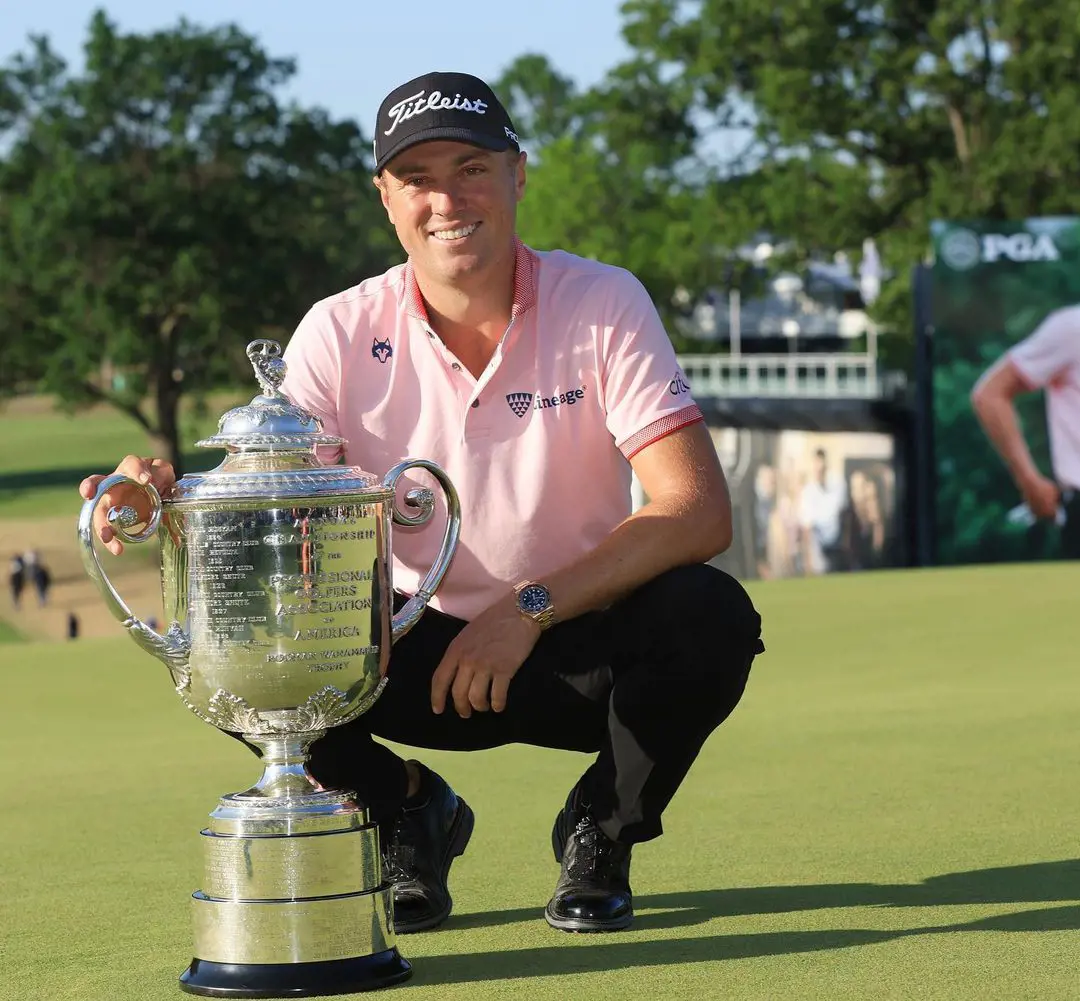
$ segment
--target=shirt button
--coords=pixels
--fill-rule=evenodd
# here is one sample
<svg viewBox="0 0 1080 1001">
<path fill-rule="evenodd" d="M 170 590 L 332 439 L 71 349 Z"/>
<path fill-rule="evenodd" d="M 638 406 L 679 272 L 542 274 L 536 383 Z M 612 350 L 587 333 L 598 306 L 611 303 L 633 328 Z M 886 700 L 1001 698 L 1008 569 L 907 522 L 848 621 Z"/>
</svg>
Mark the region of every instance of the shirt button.
<svg viewBox="0 0 1080 1001">
<path fill-rule="evenodd" d="M 472 408 L 476 408 L 478 407 L 480 402 L 479 399 L 475 399 L 472 403 L 471 406 Z"/>
<path fill-rule="evenodd" d="M 462 370 L 461 369 L 461 365 L 459 363 L 455 362 L 452 365 L 453 370 L 458 371 Z"/>
</svg>

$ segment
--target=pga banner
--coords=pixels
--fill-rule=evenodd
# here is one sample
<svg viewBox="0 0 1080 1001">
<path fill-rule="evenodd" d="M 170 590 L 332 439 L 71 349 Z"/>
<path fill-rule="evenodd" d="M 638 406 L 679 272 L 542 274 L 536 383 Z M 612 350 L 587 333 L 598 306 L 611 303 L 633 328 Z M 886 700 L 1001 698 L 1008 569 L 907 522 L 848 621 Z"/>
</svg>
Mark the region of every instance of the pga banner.
<svg viewBox="0 0 1080 1001">
<path fill-rule="evenodd" d="M 934 254 L 931 313 L 933 326 L 933 416 L 935 469 L 936 563 L 947 564 L 1080 558 L 1080 293 L 1080 216 L 1013 220 L 935 221 L 931 226 Z"/>
</svg>

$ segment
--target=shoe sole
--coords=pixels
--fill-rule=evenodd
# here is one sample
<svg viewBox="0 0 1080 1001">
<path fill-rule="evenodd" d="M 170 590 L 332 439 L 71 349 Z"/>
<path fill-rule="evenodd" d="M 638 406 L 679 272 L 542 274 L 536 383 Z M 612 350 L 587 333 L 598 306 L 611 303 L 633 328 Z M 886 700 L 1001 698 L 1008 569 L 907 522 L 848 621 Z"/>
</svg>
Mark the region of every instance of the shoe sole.
<svg viewBox="0 0 1080 1001">
<path fill-rule="evenodd" d="M 447 886 L 447 902 L 444 908 L 430 917 L 420 921 L 400 923 L 395 919 L 394 925 L 396 934 L 409 934 L 432 929 L 443 923 L 450 915 L 453 905 L 448 886 L 448 876 L 453 860 L 464 853 L 473 833 L 475 819 L 472 809 L 463 801 L 459 799 L 459 808 L 453 823 L 449 848 L 444 860 L 442 872 L 442 883 Z"/>
<path fill-rule="evenodd" d="M 632 911 L 623 917 L 613 921 L 604 921 L 595 919 L 579 918 L 560 918 L 553 915 L 549 906 L 545 910 L 544 916 L 548 924 L 554 929 L 566 932 L 583 933 L 595 933 L 612 932 L 624 930 L 633 923 L 634 915 Z"/>
</svg>

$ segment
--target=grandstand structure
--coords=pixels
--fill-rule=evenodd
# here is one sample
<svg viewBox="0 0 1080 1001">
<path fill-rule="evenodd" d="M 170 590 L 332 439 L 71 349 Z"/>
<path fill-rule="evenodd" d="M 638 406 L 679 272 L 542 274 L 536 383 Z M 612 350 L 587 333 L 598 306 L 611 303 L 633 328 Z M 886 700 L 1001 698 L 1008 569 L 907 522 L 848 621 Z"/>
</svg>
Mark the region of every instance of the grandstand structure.
<svg viewBox="0 0 1080 1001">
<path fill-rule="evenodd" d="M 743 299 L 737 289 L 708 289 L 694 301 L 683 295 L 678 332 L 702 347 L 702 353 L 680 353 L 679 360 L 696 398 L 735 400 L 776 400 L 867 401 L 895 399 L 905 391 L 904 374 L 882 371 L 877 345 L 882 332 L 866 311 L 880 288 L 880 270 L 871 240 L 866 247 L 858 278 L 842 253 L 830 262 L 809 262 L 801 273 L 783 272 L 768 277 L 764 263 L 777 251 L 773 244 L 765 241 L 740 249 L 740 255 L 753 263 L 760 276 L 760 294 Z"/>
</svg>

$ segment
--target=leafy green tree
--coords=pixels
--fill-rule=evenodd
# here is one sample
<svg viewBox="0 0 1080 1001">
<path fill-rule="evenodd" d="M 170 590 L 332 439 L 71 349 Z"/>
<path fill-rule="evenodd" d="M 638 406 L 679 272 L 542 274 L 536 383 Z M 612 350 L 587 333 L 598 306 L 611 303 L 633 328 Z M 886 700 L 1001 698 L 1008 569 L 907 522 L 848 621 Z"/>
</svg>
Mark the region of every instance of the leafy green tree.
<svg viewBox="0 0 1080 1001">
<path fill-rule="evenodd" d="M 1012 218 L 1073 212 L 1080 162 L 1074 154 L 1080 139 L 1080 83 L 1073 55 L 1080 44 L 1080 0 L 1044 5 L 993 0 L 826 0 L 812 3 L 807 0 L 626 0 L 624 35 L 634 54 L 617 76 L 658 80 L 694 131 L 699 155 L 732 129 L 748 138 L 749 154 L 737 163 L 712 163 L 717 209 L 738 196 L 742 209 L 698 219 L 731 246 L 759 228 L 796 241 L 807 251 L 845 249 L 856 254 L 865 236 L 876 236 L 886 264 L 898 275 L 885 289 L 875 311 L 904 335 L 910 331 L 909 269 L 929 251 L 929 222 L 935 218 Z"/>
<path fill-rule="evenodd" d="M 701 204 L 708 192 L 675 176 L 675 170 L 693 153 L 693 135 L 680 112 L 677 95 L 657 85 L 645 69 L 617 70 L 598 87 L 581 92 L 543 56 L 531 54 L 516 59 L 492 86 L 507 104 L 530 157 L 527 194 L 519 210 L 520 230 L 525 241 L 541 249 L 562 249 L 629 269 L 643 282 L 663 314 L 673 313 L 673 295 L 679 286 L 702 287 L 715 270 L 713 233 L 699 224 Z"/>
<path fill-rule="evenodd" d="M 493 89 L 507 109 L 523 144 L 544 146 L 579 126 L 578 105 L 580 94 L 573 80 L 558 72 L 544 54 L 526 53 L 516 58 L 491 85 Z"/>
<path fill-rule="evenodd" d="M 74 77 L 42 38 L 0 72 L 0 392 L 12 392 L 31 384 L 73 406 L 104 401 L 127 413 L 159 441 L 159 452 L 179 465 L 178 408 L 184 395 L 198 396 L 246 371 L 243 347 L 254 336 L 286 337 L 311 301 L 387 267 L 399 254 L 371 186 L 368 143 L 353 121 L 333 122 L 320 110 L 283 105 L 276 93 L 295 71 L 290 60 L 272 58 L 235 26 L 202 30 L 182 21 L 176 28 L 147 35 L 121 34 L 100 11 L 90 23 L 84 73 Z"/>
</svg>

